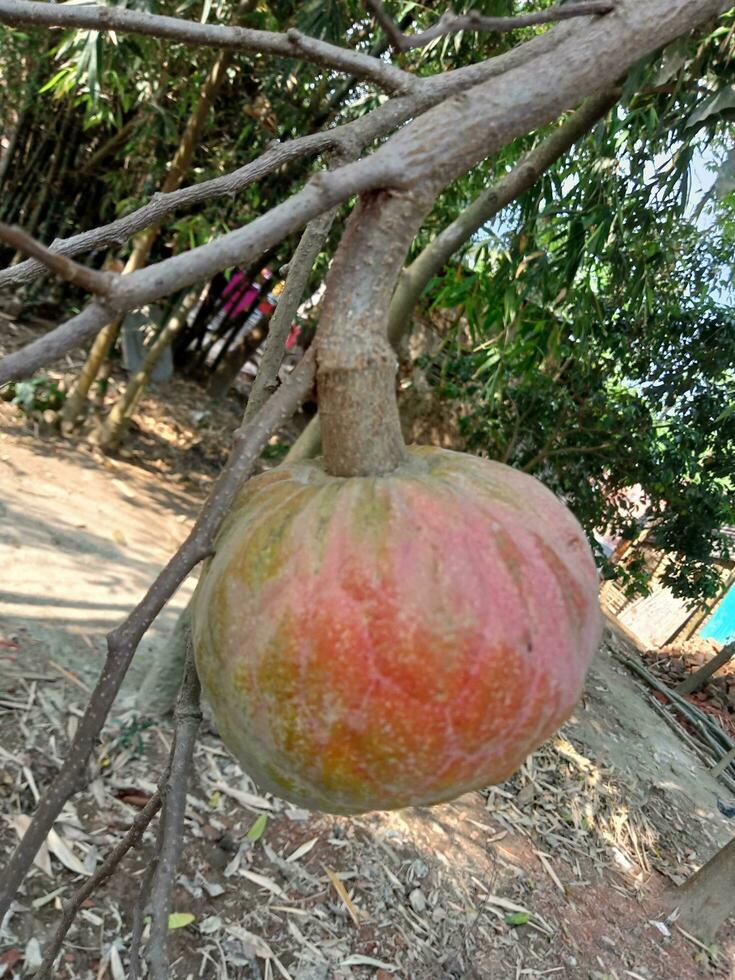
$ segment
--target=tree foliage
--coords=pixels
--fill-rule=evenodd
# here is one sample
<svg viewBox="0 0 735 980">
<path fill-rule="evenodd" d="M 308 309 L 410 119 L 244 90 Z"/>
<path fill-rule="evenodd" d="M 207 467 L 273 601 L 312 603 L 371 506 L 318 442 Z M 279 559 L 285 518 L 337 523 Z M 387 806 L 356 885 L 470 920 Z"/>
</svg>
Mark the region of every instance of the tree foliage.
<svg viewBox="0 0 735 980">
<path fill-rule="evenodd" d="M 534 473 L 565 497 L 589 531 L 608 528 L 624 537 L 636 534 L 640 524 L 625 511 L 623 490 L 638 484 L 645 490 L 660 541 L 671 556 L 664 578 L 677 592 L 690 596 L 712 596 L 720 586 L 709 561 L 713 550 L 726 548 L 720 529 L 735 520 L 732 474 L 735 457 L 735 319 L 733 315 L 732 192 L 720 200 L 691 194 L 693 173 L 704 171 L 704 160 L 724 168 L 733 134 L 728 108 L 717 110 L 728 87 L 729 48 L 723 48 L 724 27 L 699 44 L 678 44 L 640 68 L 628 84 L 629 97 L 591 135 L 541 178 L 516 206 L 468 246 L 464 261 L 433 284 L 431 303 L 463 314 L 437 354 L 426 362 L 438 396 L 459 402 L 468 447 Z"/>
</svg>

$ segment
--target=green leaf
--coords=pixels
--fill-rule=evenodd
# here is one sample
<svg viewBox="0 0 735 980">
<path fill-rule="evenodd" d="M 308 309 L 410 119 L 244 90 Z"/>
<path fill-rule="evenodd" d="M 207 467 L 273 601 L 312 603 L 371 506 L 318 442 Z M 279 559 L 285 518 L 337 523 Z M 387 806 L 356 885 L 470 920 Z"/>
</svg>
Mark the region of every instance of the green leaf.
<svg viewBox="0 0 735 980">
<path fill-rule="evenodd" d="M 267 823 L 267 814 L 261 814 L 248 831 L 246 835 L 247 839 L 254 842 L 260 839 L 265 830 Z"/>
<path fill-rule="evenodd" d="M 74 71 L 67 65 L 60 70 L 39 89 L 39 94 L 47 92 L 55 87 L 68 75 Z"/>
<path fill-rule="evenodd" d="M 170 913 L 168 919 L 168 929 L 176 929 L 186 927 L 195 921 L 195 915 L 188 913 Z"/>
<path fill-rule="evenodd" d="M 732 119 L 732 115 L 735 110 L 735 84 L 726 85 L 697 108 L 688 119 L 686 124 L 687 128 L 698 126 L 704 123 L 713 116 L 725 119 Z"/>
<path fill-rule="evenodd" d="M 506 924 L 514 927 L 524 925 L 528 923 L 531 917 L 530 913 L 526 912 L 515 912 L 506 916 L 505 919 Z"/>
</svg>

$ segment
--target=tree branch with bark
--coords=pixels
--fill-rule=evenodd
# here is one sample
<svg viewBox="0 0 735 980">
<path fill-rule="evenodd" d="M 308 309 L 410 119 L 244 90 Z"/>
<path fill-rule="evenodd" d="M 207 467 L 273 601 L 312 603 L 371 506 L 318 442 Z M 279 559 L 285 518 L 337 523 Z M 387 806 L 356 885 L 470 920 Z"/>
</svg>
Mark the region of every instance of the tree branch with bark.
<svg viewBox="0 0 735 980">
<path fill-rule="evenodd" d="M 301 191 L 247 225 L 208 243 L 113 281 L 109 299 L 112 308 L 121 313 L 181 289 L 233 265 L 245 263 L 325 211 L 356 194 L 378 189 L 409 190 L 437 177 L 446 184 L 517 137 L 547 123 L 577 103 L 580 89 L 598 90 L 615 83 L 628 66 L 665 43 L 727 8 L 727 0 L 703 0 L 695 12 L 685 0 L 652 0 L 647 5 L 625 0 L 609 16 L 583 21 L 576 31 L 563 24 L 548 33 L 561 32 L 561 40 L 530 59 L 522 58 L 516 66 L 436 105 L 399 131 L 373 153 L 335 171 L 317 173 Z M 24 350 L 0 361 L 0 384 L 49 362 L 43 338 Z M 75 318 L 52 333 L 55 356 L 82 343 L 96 328 Z M 494 112 L 488 125 L 486 105 L 493 104 Z"/>
<path fill-rule="evenodd" d="M 116 872 L 122 860 L 129 850 L 139 845 L 145 831 L 162 806 L 162 797 L 160 791 L 156 791 L 133 821 L 128 831 L 92 876 L 87 879 L 63 908 L 62 918 L 53 937 L 44 951 L 43 959 L 36 975 L 36 980 L 52 980 L 54 962 L 61 949 L 65 938 L 84 902 L 104 881 Z"/>
<path fill-rule="evenodd" d="M 218 24 L 207 24 L 130 9 L 89 4 L 72 6 L 27 0 L 0 0 L 0 23 L 16 27 L 40 26 L 65 29 L 74 28 L 105 32 L 130 33 L 178 42 L 190 46 L 204 46 L 237 51 L 246 51 L 306 61 L 369 81 L 389 92 L 409 92 L 416 82 L 411 74 L 372 56 L 307 36 L 294 28 L 282 33 Z"/>
<path fill-rule="evenodd" d="M 78 889 L 64 908 L 61 921 L 46 948 L 36 980 L 51 980 L 54 962 L 61 949 L 64 940 L 84 902 L 104 881 L 115 873 L 125 855 L 133 848 L 139 846 L 146 830 L 163 805 L 164 807 L 159 837 L 161 846 L 148 887 L 142 890 L 143 904 L 148 904 L 151 884 L 153 891 L 150 902 L 153 909 L 149 959 L 152 977 L 168 975 L 159 971 L 159 963 L 167 969 L 166 942 L 171 891 L 180 850 L 187 789 L 196 738 L 202 715 L 199 706 L 200 686 L 193 659 L 190 633 L 185 644 L 187 650 L 185 668 L 176 704 L 174 733 L 168 765 L 160 781 L 160 786 L 133 821 L 128 831 L 93 875 Z M 142 924 L 145 909 L 138 907 L 136 917 Z"/>
<path fill-rule="evenodd" d="M 171 752 L 170 764 L 163 792 L 164 801 L 159 835 L 160 845 L 150 891 L 151 926 L 146 955 L 151 980 L 169 980 L 168 948 L 169 918 L 171 907 L 171 892 L 182 847 L 187 788 L 190 776 L 196 738 L 202 718 L 200 703 L 200 686 L 195 664 L 190 633 L 187 638 L 187 652 L 183 679 L 175 710 L 175 734 Z"/>
<path fill-rule="evenodd" d="M 532 186 L 541 174 L 566 152 L 606 114 L 619 98 L 620 90 L 616 88 L 589 99 L 555 131 L 525 155 L 511 171 L 482 193 L 449 225 L 438 234 L 409 265 L 401 269 L 391 301 L 388 316 L 387 337 L 396 349 L 410 327 L 412 313 L 429 283 L 442 269 L 450 259 L 474 234 Z M 321 445 L 319 415 L 310 422 L 289 453 L 289 459 L 294 460 L 316 455 Z"/>
<path fill-rule="evenodd" d="M 531 58 L 554 49 L 562 38 L 551 32 L 496 57 L 435 76 L 418 79 L 415 90 L 409 95 L 396 96 L 359 118 L 323 131 L 281 142 L 275 141 L 257 158 L 230 173 L 175 190 L 155 192 L 147 203 L 129 214 L 101 226 L 52 242 L 48 251 L 70 256 L 122 244 L 137 233 L 183 209 L 224 197 L 232 197 L 255 182 L 306 156 L 332 152 L 348 159 L 358 156 L 363 149 L 444 100 L 478 84 L 512 70 Z M 0 286 L 31 282 L 44 272 L 46 266 L 32 258 L 0 271 Z"/>
<path fill-rule="evenodd" d="M 49 249 L 19 228 L 0 222 L 0 240 L 11 246 L 21 253 L 32 257 L 43 267 L 53 272 L 59 277 L 96 295 L 106 296 L 112 284 L 112 279 L 109 273 L 95 271 Z"/>
<path fill-rule="evenodd" d="M 392 46 L 400 53 L 424 47 L 438 38 L 461 31 L 503 33 L 518 29 L 579 17 L 608 14 L 614 9 L 614 3 L 609 0 L 591 0 L 553 7 L 514 16 L 493 17 L 485 16 L 474 10 L 466 14 L 459 15 L 449 10 L 432 26 L 418 34 L 407 34 L 401 31 L 380 0 L 364 0 L 384 30 Z"/>
</svg>

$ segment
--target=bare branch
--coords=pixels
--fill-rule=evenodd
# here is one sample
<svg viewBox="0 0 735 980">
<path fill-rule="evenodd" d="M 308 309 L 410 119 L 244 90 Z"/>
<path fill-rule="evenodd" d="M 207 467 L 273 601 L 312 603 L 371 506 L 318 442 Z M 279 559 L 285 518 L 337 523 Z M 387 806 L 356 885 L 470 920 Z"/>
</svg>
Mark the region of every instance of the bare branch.
<svg viewBox="0 0 735 980">
<path fill-rule="evenodd" d="M 225 49 L 259 52 L 276 56 L 304 60 L 370 81 L 389 92 L 409 92 L 416 83 L 411 74 L 377 58 L 305 35 L 294 29 L 281 33 L 217 24 L 204 24 L 173 17 L 156 15 L 116 6 L 54 4 L 35 0 L 0 0 L 0 22 L 12 26 L 42 26 L 131 33 L 171 40 L 191 46 L 208 46 Z"/>
<path fill-rule="evenodd" d="M 206 245 L 176 257 L 182 261 L 172 267 L 163 262 L 127 275 L 112 275 L 112 289 L 107 298 L 108 310 L 99 303 L 92 303 L 79 314 L 25 347 L 0 360 L 0 385 L 27 375 L 66 352 L 79 346 L 96 333 L 115 315 L 145 304 L 178 288 L 176 282 L 188 285 L 209 278 L 217 272 L 234 265 L 247 263 L 314 218 L 338 204 L 352 193 L 351 174 L 347 174 L 346 185 L 338 178 L 344 169 L 337 171 L 317 174 L 303 190 L 248 225 L 222 236 Z M 367 184 L 377 179 L 367 170 L 360 177 Z"/>
<path fill-rule="evenodd" d="M 105 880 L 112 875 L 127 852 L 140 843 L 144 832 L 162 805 L 161 791 L 157 791 L 135 818 L 127 832 L 92 876 L 85 881 L 64 907 L 61 921 L 53 937 L 45 951 L 43 960 L 36 975 L 36 980 L 50 980 L 54 961 L 60 950 L 65 937 L 85 899 Z"/>
<path fill-rule="evenodd" d="M 579 91 L 594 91 L 615 83 L 629 65 L 727 8 L 729 0 L 700 0 L 695 9 L 687 0 L 650 0 L 644 5 L 635 0 L 620 0 L 613 15 L 591 19 L 573 31 L 563 24 L 539 39 L 547 44 L 532 47 L 537 56 L 529 60 L 521 49 L 513 68 L 429 110 L 396 133 L 371 155 L 331 172 L 318 172 L 301 191 L 248 225 L 204 245 L 114 280 L 108 303 L 118 314 L 210 277 L 225 268 L 250 260 L 260 250 L 271 247 L 318 216 L 356 193 L 380 189 L 412 191 L 427 181 L 449 182 L 517 137 L 549 122 L 578 102 Z M 71 321 L 50 334 L 56 351 L 70 349 L 84 339 L 79 323 Z M 22 350 L 0 362 L 0 385 L 13 377 L 22 361 Z M 44 338 L 37 342 L 35 368 L 53 359 L 43 354 Z M 72 334 L 65 349 L 62 342 L 67 334 Z M 494 107 L 488 117 L 487 105 Z"/>
<path fill-rule="evenodd" d="M 24 232 L 21 228 L 0 222 L 0 240 L 26 255 L 33 257 L 44 266 L 71 283 L 82 287 L 93 294 L 106 295 L 109 291 L 111 284 L 111 278 L 108 273 L 98 272 L 51 251 L 41 243 Z"/>
<path fill-rule="evenodd" d="M 312 134 L 281 144 L 274 143 L 257 159 L 228 174 L 165 193 L 157 193 L 144 205 L 131 213 L 100 227 L 79 233 L 68 238 L 54 241 L 50 247 L 51 253 L 71 256 L 124 243 L 134 235 L 151 225 L 158 223 L 176 211 L 222 197 L 233 196 L 254 182 L 265 177 L 293 161 L 310 154 L 317 154 L 335 145 L 339 138 L 339 127 L 332 131 Z M 0 286 L 32 282 L 44 269 L 44 264 L 31 259 L 0 271 Z"/>
<path fill-rule="evenodd" d="M 0 359 L 0 387 L 12 380 L 28 376 L 40 367 L 54 361 L 67 352 L 78 347 L 98 332 L 115 317 L 115 311 L 98 302 L 92 302 L 74 317 L 20 349 Z"/>
<path fill-rule="evenodd" d="M 175 711 L 175 734 L 171 752 L 170 769 L 166 783 L 164 808 L 161 821 L 159 854 L 150 894 L 150 904 L 152 915 L 151 928 L 146 956 L 149 966 L 151 980 L 169 980 L 167 947 L 168 935 L 168 920 L 171 907 L 171 893 L 182 846 L 187 789 L 196 738 L 202 717 L 200 706 L 200 685 L 194 661 L 191 633 L 188 633 L 186 645 L 187 649 L 184 675 Z"/>
<path fill-rule="evenodd" d="M 128 831 L 93 875 L 83 883 L 63 909 L 62 919 L 46 949 L 36 980 L 50 980 L 54 961 L 62 947 L 63 941 L 83 903 L 101 883 L 112 875 L 127 852 L 139 844 L 146 829 L 160 809 L 165 795 L 165 807 L 162 822 L 163 829 L 159 834 L 165 844 L 169 840 L 178 841 L 180 846 L 182 822 L 186 803 L 186 787 L 196 735 L 201 719 L 199 707 L 199 683 L 194 663 L 189 632 L 187 640 L 187 660 L 176 706 L 174 738 L 168 763 L 157 790 L 133 821 Z M 131 948 L 131 958 L 140 944 L 144 908 L 147 904 L 154 873 L 144 882 L 138 909 L 139 933 Z M 151 871 L 160 874 L 161 858 Z M 158 896 L 154 889 L 154 909 L 158 909 Z M 167 928 L 168 907 L 162 920 Z M 165 866 L 175 869 L 175 862 Z M 169 875 L 169 887 L 174 878 Z M 131 959 L 131 976 L 133 972 L 133 964 Z"/>
<path fill-rule="evenodd" d="M 152 884 L 156 869 L 155 860 L 143 874 L 136 904 L 133 911 L 133 917 L 130 941 L 130 950 L 127 980 L 139 980 L 141 964 L 142 936 L 145 927 L 146 913 Z"/>
<path fill-rule="evenodd" d="M 377 22 L 383 29 L 391 45 L 399 52 L 405 50 L 405 44 L 407 37 L 399 27 L 385 8 L 381 0 L 365 0 L 366 5 L 372 12 Z"/>
<path fill-rule="evenodd" d="M 534 184 L 539 175 L 547 169 L 601 118 L 608 112 L 619 96 L 621 90 L 615 89 L 589 99 L 568 119 L 542 142 L 527 153 L 511 171 L 483 192 L 424 248 L 414 261 L 401 272 L 389 306 L 387 336 L 393 347 L 397 347 L 411 323 L 411 313 L 431 279 L 438 274 L 454 253 L 480 228 Z M 295 461 L 317 455 L 321 447 L 320 420 L 315 415 L 288 452 L 288 461 Z"/>
<path fill-rule="evenodd" d="M 155 193 L 150 201 L 135 211 L 106 225 L 52 243 L 50 251 L 70 256 L 123 243 L 139 231 L 164 219 L 175 211 L 210 200 L 233 195 L 295 160 L 330 149 L 358 155 L 361 149 L 447 98 L 512 69 L 535 57 L 551 50 L 561 42 L 563 35 L 557 30 L 535 38 L 504 54 L 474 65 L 469 65 L 440 75 L 419 79 L 416 91 L 410 95 L 393 98 L 360 118 L 321 133 L 311 134 L 282 143 L 274 143 L 258 158 L 231 173 L 167 193 Z M 32 259 L 0 271 L 0 286 L 33 281 L 46 267 Z"/>
<path fill-rule="evenodd" d="M 35 856 L 67 799 L 76 791 L 83 777 L 88 759 L 140 641 L 160 611 L 194 567 L 212 551 L 214 539 L 221 522 L 271 434 L 291 414 L 312 389 L 315 373 L 315 356 L 310 349 L 290 377 L 246 427 L 242 426 L 237 430 L 230 456 L 195 524 L 183 544 L 160 573 L 142 600 L 124 622 L 107 636 L 108 651 L 104 667 L 61 769 L 56 775 L 40 802 L 26 833 L 16 848 L 0 878 L 0 922 L 7 911 Z"/>
<path fill-rule="evenodd" d="M 371 155 L 333 171 L 317 173 L 303 190 L 247 226 L 209 243 L 117 280 L 111 296 L 111 304 L 121 311 L 152 300 L 244 260 L 255 240 L 270 246 L 325 211 L 357 193 L 381 189 L 414 191 L 428 181 L 448 182 L 521 135 L 547 123 L 577 103 L 580 90 L 594 92 L 615 83 L 629 65 L 727 6 L 727 0 L 700 0 L 695 9 L 687 0 L 623 0 L 611 16 L 586 20 L 585 26 L 564 33 L 564 42 L 520 66 L 434 107 L 394 134 Z"/>
<path fill-rule="evenodd" d="M 270 323 L 263 356 L 247 402 L 244 418 L 244 424 L 254 415 L 277 388 L 278 373 L 284 352 L 284 346 L 294 317 L 302 299 L 307 280 L 314 264 L 327 238 L 336 213 L 335 208 L 310 222 L 304 231 L 288 268 L 286 283 Z"/>
<path fill-rule="evenodd" d="M 520 28 L 555 22 L 576 17 L 607 14 L 616 8 L 613 0 L 593 0 L 571 3 L 515 16 L 497 17 L 484 16 L 474 10 L 461 16 L 451 11 L 446 11 L 435 25 L 417 34 L 407 35 L 401 31 L 388 13 L 380 0 L 366 0 L 376 19 L 385 31 L 393 47 L 400 52 L 423 47 L 437 38 L 461 31 L 504 33 Z"/>
</svg>

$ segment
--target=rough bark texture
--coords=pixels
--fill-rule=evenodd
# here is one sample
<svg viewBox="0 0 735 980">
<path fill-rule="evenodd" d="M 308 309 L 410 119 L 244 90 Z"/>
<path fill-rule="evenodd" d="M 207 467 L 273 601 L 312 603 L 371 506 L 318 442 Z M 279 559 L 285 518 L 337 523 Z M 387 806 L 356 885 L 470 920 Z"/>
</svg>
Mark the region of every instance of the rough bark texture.
<svg viewBox="0 0 735 980">
<path fill-rule="evenodd" d="M 160 845 L 157 864 L 150 891 L 151 925 L 146 957 L 151 980 L 169 980 L 168 936 L 169 932 L 168 920 L 172 902 L 172 891 L 179 857 L 182 848 L 187 789 L 192 766 L 194 747 L 202 716 L 200 706 L 200 687 L 189 636 L 186 643 L 187 654 L 183 680 L 175 711 L 176 728 L 170 761 L 170 767 L 164 791 L 164 800 L 159 835 Z"/>
<path fill-rule="evenodd" d="M 479 83 L 509 71 L 535 56 L 553 50 L 561 40 L 552 31 L 503 54 L 475 65 L 466 66 L 440 75 L 417 80 L 416 91 L 409 96 L 397 97 L 383 103 L 366 115 L 322 132 L 316 132 L 282 143 L 272 143 L 260 157 L 233 172 L 164 194 L 158 191 L 148 203 L 127 215 L 107 224 L 52 242 L 51 251 L 69 256 L 122 244 L 135 234 L 181 209 L 219 198 L 232 196 L 253 183 L 304 157 L 330 150 L 347 154 L 358 151 L 440 102 Z M 0 286 L 33 281 L 46 270 L 43 264 L 32 259 L 0 272 Z"/>
<path fill-rule="evenodd" d="M 256 251 L 270 247 L 312 219 L 356 193 L 385 190 L 411 191 L 436 181 L 440 188 L 519 136 L 543 125 L 577 103 L 580 91 L 596 91 L 615 83 L 630 65 L 728 8 L 730 0 L 702 0 L 694 6 L 689 0 L 620 0 L 612 14 L 566 22 L 535 41 L 545 41 L 544 47 L 530 42 L 516 50 L 512 68 L 504 61 L 505 70 L 419 116 L 370 155 L 330 173 L 320 173 L 300 192 L 254 221 L 207 244 L 113 281 L 108 303 L 120 313 L 205 279 L 232 265 L 247 262 Z M 48 352 L 43 341 L 6 357 L 0 367 L 0 384 L 49 362 Z M 44 339 L 54 351 L 71 349 L 89 336 L 90 324 L 76 317 Z M 453 74 L 455 83 L 488 77 L 488 66 L 481 64 Z M 29 2 L 23 7 L 45 11 L 72 11 L 74 16 L 94 9 Z M 0 22 L 7 21 L 4 11 L 21 0 L 0 0 Z M 492 107 L 491 126 L 487 125 L 488 107 Z"/>
<path fill-rule="evenodd" d="M 60 8 L 53 4 L 31 0 L 0 0 L 0 22 L 13 26 L 40 26 L 112 31 L 164 38 L 192 46 L 209 46 L 226 50 L 265 52 L 275 56 L 296 58 L 327 66 L 372 81 L 389 91 L 408 91 L 414 81 L 413 76 L 397 67 L 359 52 L 303 35 L 298 30 L 290 29 L 284 34 L 214 23 L 206 24 L 174 17 L 160 16 L 121 7 L 89 5 Z"/>
<path fill-rule="evenodd" d="M 712 942 L 720 928 L 727 918 L 735 913 L 735 838 L 714 855 L 714 856 L 682 886 L 671 894 L 671 904 L 679 909 L 679 922 L 685 929 L 706 942 Z"/>
</svg>

